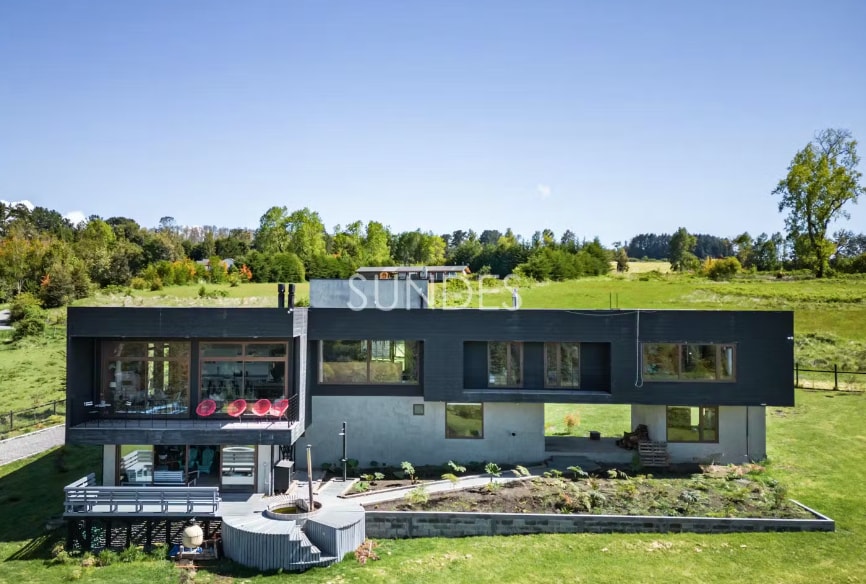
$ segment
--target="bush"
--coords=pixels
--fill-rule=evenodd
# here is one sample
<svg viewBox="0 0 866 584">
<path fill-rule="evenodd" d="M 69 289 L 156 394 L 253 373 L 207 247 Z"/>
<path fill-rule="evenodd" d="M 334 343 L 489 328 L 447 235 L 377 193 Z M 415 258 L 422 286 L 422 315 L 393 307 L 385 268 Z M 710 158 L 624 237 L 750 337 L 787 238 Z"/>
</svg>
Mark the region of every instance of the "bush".
<svg viewBox="0 0 866 584">
<path fill-rule="evenodd" d="M 37 297 L 32 294 L 26 292 L 17 295 L 12 302 L 10 306 L 10 322 L 14 323 L 24 319 L 34 312 L 42 312 L 42 303 Z"/>
<path fill-rule="evenodd" d="M 40 309 L 42 316 L 35 314 L 29 316 L 22 320 L 18 321 L 15 325 L 13 335 L 13 340 L 19 340 L 28 336 L 38 336 L 44 333 L 46 326 L 44 312 Z"/>
<path fill-rule="evenodd" d="M 726 257 L 728 258 L 718 259 L 707 258 L 704 263 L 702 270 L 704 275 L 713 280 L 728 280 L 741 271 L 742 267 L 739 261 L 736 257 Z"/>
<path fill-rule="evenodd" d="M 131 281 L 130 285 L 132 289 L 139 290 L 144 290 L 149 287 L 148 282 L 144 278 L 140 277 L 134 277 Z"/>
</svg>

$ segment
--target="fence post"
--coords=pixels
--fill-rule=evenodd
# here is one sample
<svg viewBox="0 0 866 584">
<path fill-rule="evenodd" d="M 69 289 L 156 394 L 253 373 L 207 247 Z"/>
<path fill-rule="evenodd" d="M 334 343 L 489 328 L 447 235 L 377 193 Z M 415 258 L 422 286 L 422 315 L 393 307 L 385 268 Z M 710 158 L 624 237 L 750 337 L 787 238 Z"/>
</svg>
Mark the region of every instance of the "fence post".
<svg viewBox="0 0 866 584">
<path fill-rule="evenodd" d="M 838 390 L 838 365 L 834 363 L 834 390 Z"/>
<path fill-rule="evenodd" d="M 9 421 L 10 431 L 14 429 L 14 411 L 10 411 L 9 416 Z"/>
<path fill-rule="evenodd" d="M 799 387 L 799 363 L 795 361 L 795 387 Z"/>
</svg>

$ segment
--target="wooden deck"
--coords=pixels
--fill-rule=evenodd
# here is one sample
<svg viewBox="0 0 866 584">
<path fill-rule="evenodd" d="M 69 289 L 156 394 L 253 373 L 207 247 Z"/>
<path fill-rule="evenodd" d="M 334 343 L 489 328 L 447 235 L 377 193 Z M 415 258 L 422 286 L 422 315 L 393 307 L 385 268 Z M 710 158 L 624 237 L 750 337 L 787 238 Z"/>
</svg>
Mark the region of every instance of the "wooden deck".
<svg viewBox="0 0 866 584">
<path fill-rule="evenodd" d="M 95 419 L 67 428 L 67 443 L 104 445 L 109 444 L 150 444 L 154 445 L 173 444 L 234 444 L 238 445 L 253 444 L 293 444 L 304 430 L 303 426 L 296 421 L 276 420 L 260 420 L 256 419 L 237 421 L 233 419 L 197 419 L 164 417 L 143 419 L 133 418 L 125 419 L 119 418 Z"/>
</svg>

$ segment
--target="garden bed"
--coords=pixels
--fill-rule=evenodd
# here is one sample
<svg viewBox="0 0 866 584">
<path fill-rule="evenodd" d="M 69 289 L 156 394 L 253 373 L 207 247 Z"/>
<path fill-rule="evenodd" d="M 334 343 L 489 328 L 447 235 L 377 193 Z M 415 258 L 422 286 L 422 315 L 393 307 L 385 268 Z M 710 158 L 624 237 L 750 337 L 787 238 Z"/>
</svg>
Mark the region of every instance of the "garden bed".
<svg viewBox="0 0 866 584">
<path fill-rule="evenodd" d="M 727 517 L 813 519 L 813 515 L 788 499 L 785 487 L 766 475 L 760 466 L 705 467 L 704 472 L 688 475 L 657 478 L 647 475 L 632 477 L 621 471 L 610 470 L 608 476 L 598 477 L 577 475 L 538 477 L 530 480 L 488 485 L 478 488 L 458 489 L 427 495 L 416 489 L 412 497 L 366 506 L 368 511 L 436 511 L 445 512 L 583 514 L 616 515 L 653 515 L 675 517 Z"/>
</svg>

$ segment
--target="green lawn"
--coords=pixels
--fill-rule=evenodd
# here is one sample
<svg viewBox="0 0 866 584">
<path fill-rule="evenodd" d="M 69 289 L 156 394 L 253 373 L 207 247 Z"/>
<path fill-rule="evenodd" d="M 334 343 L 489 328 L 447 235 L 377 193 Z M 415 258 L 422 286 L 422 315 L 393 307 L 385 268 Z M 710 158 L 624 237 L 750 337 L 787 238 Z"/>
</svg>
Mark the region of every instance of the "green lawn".
<svg viewBox="0 0 866 584">
<path fill-rule="evenodd" d="M 769 472 L 789 487 L 790 496 L 837 519 L 837 533 L 710 535 L 558 535 L 517 537 L 383 541 L 377 551 L 382 559 L 362 567 L 350 560 L 328 569 L 316 569 L 299 576 L 275 575 L 261 576 L 225 563 L 198 572 L 195 582 L 326 582 L 610 582 L 856 582 L 866 580 L 866 488 L 866 431 L 862 422 L 866 401 L 864 394 L 798 391 L 796 408 L 767 408 Z M 521 289 L 524 308 L 606 308 L 611 304 L 623 308 L 794 309 L 798 359 L 831 363 L 844 359 L 866 371 L 866 280 L 791 281 L 755 280 L 715 283 L 697 278 L 633 274 L 624 278 L 612 277 L 535 285 Z M 165 561 L 83 568 L 77 565 L 48 565 L 46 558 L 53 541 L 43 539 L 43 522 L 61 512 L 62 485 L 97 467 L 98 453 L 87 449 L 68 449 L 64 473 L 53 452 L 0 469 L 0 544 L 0 583 L 88 581 L 93 582 L 178 582 L 179 574 Z M 16 346 L 0 342 L 0 395 L 4 404 L 58 394 L 63 379 L 63 335 L 56 331 L 57 336 Z M 245 285 L 229 290 L 229 298 L 199 302 L 196 287 L 88 299 L 87 304 L 176 305 L 214 304 L 275 306 L 275 285 Z M 631 429 L 627 407 L 550 404 L 546 408 L 548 434 L 564 433 L 564 417 L 571 412 L 580 418 L 573 434 L 584 435 L 591 429 L 612 437 Z M 485 305 L 510 304 L 510 291 L 485 296 Z"/>
</svg>

